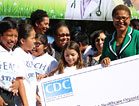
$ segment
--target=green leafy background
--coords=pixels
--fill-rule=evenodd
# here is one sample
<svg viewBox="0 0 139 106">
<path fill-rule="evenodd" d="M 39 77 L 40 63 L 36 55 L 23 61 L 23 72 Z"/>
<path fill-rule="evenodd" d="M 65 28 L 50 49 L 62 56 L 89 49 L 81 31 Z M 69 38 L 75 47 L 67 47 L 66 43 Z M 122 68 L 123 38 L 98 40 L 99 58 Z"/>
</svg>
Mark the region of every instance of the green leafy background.
<svg viewBox="0 0 139 106">
<path fill-rule="evenodd" d="M 36 10 L 37 9 L 42 9 L 46 11 L 47 11 L 48 14 L 51 19 L 63 19 L 65 14 L 65 11 L 67 3 L 68 0 L 0 0 L 0 16 L 3 17 L 20 17 L 29 18 L 31 14 L 31 12 Z"/>
</svg>

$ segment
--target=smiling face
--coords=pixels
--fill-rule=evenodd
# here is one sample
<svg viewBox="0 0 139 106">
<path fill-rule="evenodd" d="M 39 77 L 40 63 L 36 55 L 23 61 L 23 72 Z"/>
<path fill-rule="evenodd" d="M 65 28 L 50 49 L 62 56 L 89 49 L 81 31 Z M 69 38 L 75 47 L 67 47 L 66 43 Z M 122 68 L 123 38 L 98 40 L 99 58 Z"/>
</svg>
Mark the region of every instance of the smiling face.
<svg viewBox="0 0 139 106">
<path fill-rule="evenodd" d="M 18 38 L 18 33 L 17 29 L 8 29 L 7 31 L 2 34 L 4 35 L 0 35 L 0 38 L 1 44 L 5 49 L 9 51 L 11 49 L 12 49 L 17 42 Z"/>
<path fill-rule="evenodd" d="M 95 46 L 97 49 L 97 51 L 101 53 L 103 48 L 104 41 L 106 37 L 107 36 L 103 33 L 98 34 L 100 35 L 95 39 Z"/>
<path fill-rule="evenodd" d="M 49 18 L 47 17 L 43 17 L 41 22 L 40 23 L 36 22 L 36 33 L 38 33 L 45 34 L 45 33 L 49 28 Z"/>
<path fill-rule="evenodd" d="M 61 26 L 57 31 L 57 35 L 54 36 L 56 44 L 58 47 L 63 48 L 65 44 L 69 41 L 70 41 L 70 34 L 69 29 L 65 26 Z"/>
<path fill-rule="evenodd" d="M 45 55 L 44 49 L 47 49 L 47 46 L 43 46 L 45 45 L 43 44 L 42 43 L 39 39 L 36 39 L 35 44 L 35 46 L 31 52 L 35 57 L 42 56 L 44 53 Z"/>
<path fill-rule="evenodd" d="M 123 32 L 121 31 L 126 31 L 130 23 L 130 16 L 128 12 L 124 10 L 119 10 L 117 11 L 115 16 L 113 16 L 113 24 L 117 31 Z"/>
<path fill-rule="evenodd" d="M 74 66 L 77 61 L 79 57 L 78 53 L 73 49 L 66 49 L 64 52 L 64 56 L 65 60 L 67 63 L 69 67 Z"/>
</svg>

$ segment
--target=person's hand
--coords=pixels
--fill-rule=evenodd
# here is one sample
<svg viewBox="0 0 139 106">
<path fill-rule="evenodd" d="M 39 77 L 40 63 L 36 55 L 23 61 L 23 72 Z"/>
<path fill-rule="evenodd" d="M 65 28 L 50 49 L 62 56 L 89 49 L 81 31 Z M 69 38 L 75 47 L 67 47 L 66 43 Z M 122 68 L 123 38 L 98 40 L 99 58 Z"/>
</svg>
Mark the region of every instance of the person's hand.
<svg viewBox="0 0 139 106">
<path fill-rule="evenodd" d="M 104 58 L 101 62 L 102 65 L 106 67 L 106 66 L 110 65 L 111 59 L 109 57 L 105 57 L 107 58 Z"/>
<path fill-rule="evenodd" d="M 10 87 L 10 91 L 13 91 L 13 96 L 17 95 L 18 97 L 18 91 L 19 85 L 19 81 L 15 80 L 14 82 L 12 79 L 12 83 L 13 83 Z"/>
<path fill-rule="evenodd" d="M 54 73 L 52 71 L 50 74 L 49 72 L 49 77 L 54 75 Z"/>
<path fill-rule="evenodd" d="M 42 106 L 42 104 L 40 96 L 37 94 L 36 93 L 36 98 L 39 103 L 38 102 L 38 106 Z"/>
<path fill-rule="evenodd" d="M 56 72 L 57 71 L 53 71 L 49 73 L 49 77 L 53 76 Z"/>
<path fill-rule="evenodd" d="M 8 105 L 3 99 L 0 95 L 0 106 L 7 105 Z"/>
<path fill-rule="evenodd" d="M 43 78 L 49 77 L 46 75 L 39 75 L 38 77 L 37 75 L 37 80 L 41 80 Z"/>
</svg>

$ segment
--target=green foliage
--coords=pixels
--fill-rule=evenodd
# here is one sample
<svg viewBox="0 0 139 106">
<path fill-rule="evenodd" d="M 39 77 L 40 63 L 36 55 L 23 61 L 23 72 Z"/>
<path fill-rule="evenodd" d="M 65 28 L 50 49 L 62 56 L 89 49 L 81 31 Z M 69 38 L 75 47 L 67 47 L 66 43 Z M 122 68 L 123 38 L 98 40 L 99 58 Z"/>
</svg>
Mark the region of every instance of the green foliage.
<svg viewBox="0 0 139 106">
<path fill-rule="evenodd" d="M 68 0 L 0 0 L 0 16 L 3 17 L 18 17 L 29 18 L 31 14 L 31 12 L 36 10 L 38 9 L 42 9 L 46 11 L 47 11 L 48 15 L 49 15 L 50 19 L 63 19 L 64 17 L 66 6 Z"/>
</svg>

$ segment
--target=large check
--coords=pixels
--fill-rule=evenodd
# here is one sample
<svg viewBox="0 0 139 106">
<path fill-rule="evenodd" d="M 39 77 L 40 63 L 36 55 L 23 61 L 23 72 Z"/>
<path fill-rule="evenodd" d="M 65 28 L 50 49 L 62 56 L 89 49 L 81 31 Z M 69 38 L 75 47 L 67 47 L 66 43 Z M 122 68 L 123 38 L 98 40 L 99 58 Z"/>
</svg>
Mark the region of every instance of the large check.
<svg viewBox="0 0 139 106">
<path fill-rule="evenodd" d="M 137 56 L 134 56 L 118 60 L 111 62 L 111 65 L 107 67 L 103 67 L 100 65 L 90 67 L 79 70 L 74 70 L 76 71 L 69 74 L 64 74 L 58 75 L 44 79 L 40 82 L 39 87 L 40 93 L 39 91 L 42 100 L 43 106 L 118 106 L 139 106 L 139 55 L 135 55 Z"/>
</svg>

